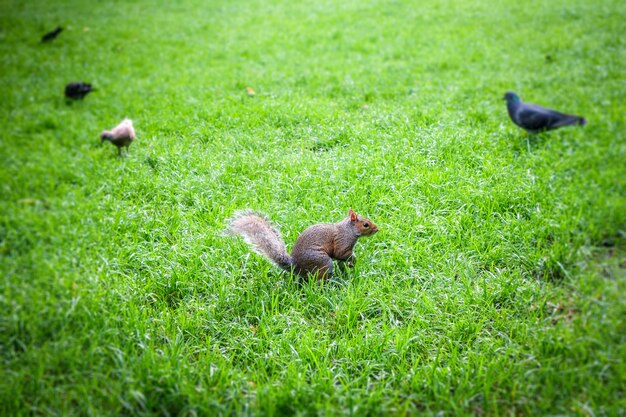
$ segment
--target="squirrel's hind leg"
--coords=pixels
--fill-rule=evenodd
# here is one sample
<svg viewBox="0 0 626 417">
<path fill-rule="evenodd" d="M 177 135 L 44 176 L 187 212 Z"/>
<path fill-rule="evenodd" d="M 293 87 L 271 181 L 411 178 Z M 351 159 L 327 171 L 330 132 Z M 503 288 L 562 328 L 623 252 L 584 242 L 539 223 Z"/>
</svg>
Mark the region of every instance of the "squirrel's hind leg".
<svg viewBox="0 0 626 417">
<path fill-rule="evenodd" d="M 326 281 L 332 278 L 333 270 L 333 264 L 332 259 L 329 258 L 325 265 L 324 265 L 316 270 L 317 277 L 318 281 Z"/>
<path fill-rule="evenodd" d="M 302 277 L 306 279 L 311 277 L 315 277 L 319 281 L 324 281 L 329 279 L 332 277 L 333 269 L 333 263 L 332 258 L 328 257 L 322 261 L 318 258 L 314 260 L 310 260 L 300 259 L 301 262 L 298 265 L 296 262 L 296 272 Z"/>
</svg>

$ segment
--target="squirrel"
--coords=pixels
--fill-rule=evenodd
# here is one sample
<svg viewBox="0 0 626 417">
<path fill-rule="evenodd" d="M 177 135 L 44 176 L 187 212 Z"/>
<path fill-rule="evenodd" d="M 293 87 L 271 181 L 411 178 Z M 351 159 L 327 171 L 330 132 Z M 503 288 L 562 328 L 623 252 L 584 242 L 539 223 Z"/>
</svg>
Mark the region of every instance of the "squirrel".
<svg viewBox="0 0 626 417">
<path fill-rule="evenodd" d="M 287 254 L 286 246 L 278 230 L 273 227 L 264 215 L 249 211 L 236 212 L 233 218 L 229 219 L 228 230 L 231 234 L 241 235 L 247 243 L 251 245 L 255 251 L 268 258 L 282 269 L 288 272 L 293 271 L 303 278 L 314 276 L 319 280 L 326 280 L 332 277 L 334 259 L 342 262 L 341 267 L 353 266 L 356 260 L 352 250 L 360 236 L 370 236 L 378 232 L 378 227 L 373 222 L 350 209 L 346 218 L 336 224 L 316 224 L 305 229 L 298 237 L 292 251 L 291 255 Z"/>
</svg>

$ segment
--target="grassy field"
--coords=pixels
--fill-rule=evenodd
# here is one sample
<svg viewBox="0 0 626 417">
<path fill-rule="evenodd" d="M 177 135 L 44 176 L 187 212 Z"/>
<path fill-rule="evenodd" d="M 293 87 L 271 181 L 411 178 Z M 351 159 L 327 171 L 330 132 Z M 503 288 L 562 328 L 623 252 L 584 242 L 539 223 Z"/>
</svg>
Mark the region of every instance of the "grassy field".
<svg viewBox="0 0 626 417">
<path fill-rule="evenodd" d="M 0 416 L 305 415 L 549 415 L 622 416 L 626 414 L 626 162 L 626 3 L 620 0 L 486 1 L 324 1 L 314 2 L 215 0 L 92 2 L 81 0 L 19 2 L 0 0 L 0 158 L 0 359 Z M 261 210 L 279 227 L 289 248 L 308 225 L 342 220 L 350 207 L 379 224 L 379 233 L 356 244 L 357 267 L 324 285 L 299 282 L 251 251 L 242 240 L 223 235 L 226 219 L 237 209 Z M 502 94 L 513 89 L 525 100 L 587 117 L 588 126 L 562 129 L 530 139 L 508 119 Z M 110 144 L 99 145 L 99 133 L 127 117 L 133 119 L 138 138 L 123 159 Z M 99 89 L 80 102 L 65 103 L 64 84 L 84 79 Z M 54 43 L 40 44 L 41 35 L 60 24 L 66 28 Z"/>
</svg>

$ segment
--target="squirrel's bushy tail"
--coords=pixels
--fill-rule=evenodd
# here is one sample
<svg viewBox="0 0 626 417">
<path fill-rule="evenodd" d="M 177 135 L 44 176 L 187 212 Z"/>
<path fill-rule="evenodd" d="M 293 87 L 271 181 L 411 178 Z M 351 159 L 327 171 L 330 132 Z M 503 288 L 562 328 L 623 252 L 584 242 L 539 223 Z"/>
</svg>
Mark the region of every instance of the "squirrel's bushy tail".
<svg viewBox="0 0 626 417">
<path fill-rule="evenodd" d="M 228 220 L 228 232 L 242 236 L 247 243 L 250 244 L 255 251 L 267 257 L 284 270 L 289 271 L 291 267 L 292 261 L 286 250 L 286 246 L 279 233 L 270 223 L 267 218 L 257 213 L 246 211 L 241 211 L 234 214 L 232 218 Z"/>
</svg>

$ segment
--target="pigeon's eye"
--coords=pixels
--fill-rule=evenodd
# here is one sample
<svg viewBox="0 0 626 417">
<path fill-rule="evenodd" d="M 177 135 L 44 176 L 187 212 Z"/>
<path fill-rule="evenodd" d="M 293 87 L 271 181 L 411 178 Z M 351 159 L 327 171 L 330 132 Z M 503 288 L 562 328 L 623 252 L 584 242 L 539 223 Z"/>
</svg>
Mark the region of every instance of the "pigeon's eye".
<svg viewBox="0 0 626 417">
<path fill-rule="evenodd" d="M 364 228 L 369 228 L 369 225 L 366 221 L 363 225 Z"/>
</svg>

